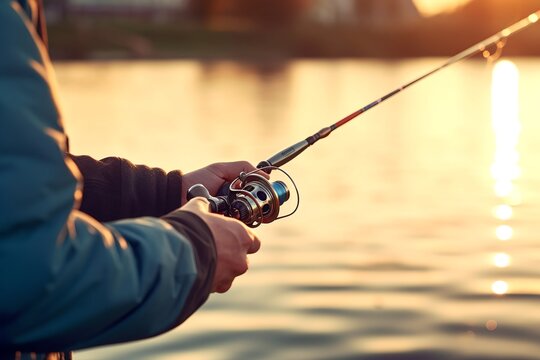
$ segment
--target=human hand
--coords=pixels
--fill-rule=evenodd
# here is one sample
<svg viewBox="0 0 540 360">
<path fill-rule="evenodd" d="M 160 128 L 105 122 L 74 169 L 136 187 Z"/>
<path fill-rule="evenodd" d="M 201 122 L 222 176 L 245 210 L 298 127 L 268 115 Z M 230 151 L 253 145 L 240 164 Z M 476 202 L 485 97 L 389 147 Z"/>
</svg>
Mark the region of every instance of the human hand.
<svg viewBox="0 0 540 360">
<path fill-rule="evenodd" d="M 217 253 L 217 264 L 212 286 L 212 292 L 224 293 L 229 290 L 235 277 L 242 275 L 248 270 L 248 263 L 247 254 L 251 254 L 257 252 L 260 247 L 260 240 L 251 232 L 249 228 L 239 221 L 222 215 L 210 213 L 208 201 L 201 197 L 196 197 L 183 206 L 180 210 L 189 211 L 200 217 L 209 227 L 214 237 Z"/>
<path fill-rule="evenodd" d="M 253 165 L 246 161 L 239 161 L 235 162 L 224 162 L 211 164 L 203 168 L 183 175 L 182 180 L 182 191 L 181 204 L 186 204 L 186 194 L 190 187 L 196 184 L 200 184 L 204 185 L 212 196 L 215 196 L 224 183 L 233 181 L 242 171 L 249 172 L 256 169 Z M 269 179 L 269 175 L 262 171 L 257 173 Z"/>
</svg>

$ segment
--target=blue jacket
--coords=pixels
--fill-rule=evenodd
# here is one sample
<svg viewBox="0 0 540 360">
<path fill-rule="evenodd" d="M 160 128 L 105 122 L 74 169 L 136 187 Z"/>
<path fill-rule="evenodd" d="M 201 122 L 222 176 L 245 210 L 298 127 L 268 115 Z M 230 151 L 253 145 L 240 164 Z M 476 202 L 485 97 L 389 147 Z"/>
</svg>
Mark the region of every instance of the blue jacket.
<svg viewBox="0 0 540 360">
<path fill-rule="evenodd" d="M 67 156 L 67 141 L 57 100 L 54 76 L 44 42 L 39 36 L 36 0 L 0 0 L 0 353 L 66 351 L 145 338 L 167 331 L 182 322 L 208 298 L 215 269 L 216 253 L 211 232 L 202 220 L 193 214 L 177 210 L 167 214 L 102 222 L 79 209 L 84 192 L 82 176 L 72 157 Z"/>
</svg>

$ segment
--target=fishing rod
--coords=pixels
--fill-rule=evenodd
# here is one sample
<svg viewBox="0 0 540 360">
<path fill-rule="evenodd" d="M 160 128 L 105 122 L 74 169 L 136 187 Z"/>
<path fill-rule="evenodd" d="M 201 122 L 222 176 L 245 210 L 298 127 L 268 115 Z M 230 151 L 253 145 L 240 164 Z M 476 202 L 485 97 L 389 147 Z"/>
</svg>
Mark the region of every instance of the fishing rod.
<svg viewBox="0 0 540 360">
<path fill-rule="evenodd" d="M 449 58 L 446 62 L 435 68 L 377 99 L 333 124 L 320 130 L 307 138 L 283 150 L 266 160 L 261 161 L 257 166 L 257 170 L 246 173 L 242 172 L 232 183 L 226 183 L 219 192 L 217 196 L 211 196 L 206 188 L 201 184 L 194 185 L 188 191 L 188 200 L 194 197 L 201 196 L 209 200 L 211 211 L 235 218 L 252 227 L 292 215 L 299 207 L 299 193 L 295 183 L 289 175 L 280 168 L 318 141 L 330 135 L 333 131 L 413 85 L 447 67 L 481 53 L 487 60 L 499 56 L 509 37 L 539 21 L 540 17 L 540 10 L 536 12 L 478 43 Z M 277 170 L 285 174 L 292 183 L 296 192 L 297 203 L 295 208 L 287 215 L 279 216 L 280 206 L 289 199 L 290 193 L 285 183 L 281 181 L 271 182 L 257 172 L 263 171 L 270 174 L 273 170 Z M 492 55 L 488 48 L 496 45 L 496 52 Z"/>
<path fill-rule="evenodd" d="M 287 163 L 297 156 L 309 147 L 319 140 L 328 136 L 335 130 L 362 114 L 392 97 L 411 86 L 426 78 L 451 65 L 471 57 L 482 52 L 485 58 L 489 58 L 492 54 L 486 49 L 493 45 L 497 45 L 497 51 L 500 53 L 506 42 L 506 39 L 513 35 L 537 22 L 540 18 L 540 10 L 539 10 L 490 37 L 466 49 L 454 56 L 450 58 L 443 64 L 409 82 L 368 104 L 362 108 L 354 112 L 328 127 L 323 128 L 316 133 L 276 154 L 267 160 L 263 161 L 258 164 L 258 168 L 271 167 L 279 167 Z"/>
</svg>

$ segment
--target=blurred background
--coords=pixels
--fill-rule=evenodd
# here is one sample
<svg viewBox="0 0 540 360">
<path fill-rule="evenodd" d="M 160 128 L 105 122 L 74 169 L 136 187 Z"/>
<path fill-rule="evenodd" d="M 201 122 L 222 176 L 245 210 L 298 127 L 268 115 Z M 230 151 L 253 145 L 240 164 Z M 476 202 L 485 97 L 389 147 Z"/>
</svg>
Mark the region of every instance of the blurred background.
<svg viewBox="0 0 540 360">
<path fill-rule="evenodd" d="M 51 40 L 51 53 L 55 59 L 135 58 L 225 58 L 280 59 L 303 57 L 383 57 L 448 56 L 469 45 L 475 40 L 488 36 L 536 9 L 539 2 L 534 0 L 356 0 L 106 0 L 50 0 L 46 2 Z M 537 43 L 538 32 L 528 32 L 513 41 L 512 54 L 540 55 Z"/>
<path fill-rule="evenodd" d="M 179 328 L 153 339 L 77 352 L 76 359 L 195 360 L 342 360 L 346 359 L 393 360 L 540 360 L 540 223 L 540 122 L 538 116 L 540 68 L 540 23 L 510 37 L 499 59 L 487 61 L 480 56 L 456 64 L 420 82 L 344 126 L 283 167 L 296 180 L 301 196 L 299 211 L 292 216 L 255 229 L 263 244 L 260 252 L 250 257 L 250 271 L 238 279 L 229 293 L 211 296 L 202 309 Z M 121 156 L 138 164 L 189 171 L 217 161 L 248 160 L 255 164 L 340 119 L 407 82 L 443 63 L 448 57 L 540 9 L 540 1 L 501 0 L 46 0 L 51 50 L 60 86 L 61 101 L 72 152 L 96 157 Z M 286 214 L 297 203 L 293 195 L 281 211 Z"/>
</svg>

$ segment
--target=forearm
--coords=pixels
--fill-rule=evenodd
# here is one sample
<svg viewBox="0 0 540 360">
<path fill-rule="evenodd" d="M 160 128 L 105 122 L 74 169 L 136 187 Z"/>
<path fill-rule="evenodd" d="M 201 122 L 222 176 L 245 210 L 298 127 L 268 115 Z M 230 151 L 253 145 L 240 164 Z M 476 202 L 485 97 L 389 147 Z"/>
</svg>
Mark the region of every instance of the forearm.
<svg viewBox="0 0 540 360">
<path fill-rule="evenodd" d="M 0 283 L 0 292 L 11 295 L 0 300 L 2 322 L 0 333 L 0 349 L 16 351 L 63 351 L 146 338 L 162 333 L 181 323 L 207 299 L 215 269 L 215 252 L 212 237 L 203 226 L 190 226 L 189 238 L 171 227 L 167 222 L 153 218 L 127 220 L 101 225 L 82 213 L 76 211 L 71 213 L 64 229 L 56 237 L 49 226 L 26 230 L 26 244 L 10 248 L 3 247 L 3 254 L 17 260 L 0 263 L 0 273 L 11 274 Z M 21 241 L 14 235 L 2 238 L 4 242 Z M 193 222 L 193 218 L 178 214 L 179 221 Z M 22 251 L 26 251 L 25 257 L 21 258 Z"/>
<path fill-rule="evenodd" d="M 174 171 L 167 173 L 157 168 L 152 168 L 142 165 L 135 165 L 124 159 L 113 157 L 100 160 L 95 160 L 88 156 L 81 156 L 69 155 L 82 173 L 84 185 L 84 192 L 80 210 L 90 215 L 100 221 L 107 221 L 144 216 L 152 216 L 157 217 L 162 216 L 179 207 L 181 200 L 182 179 L 180 171 Z"/>
</svg>

